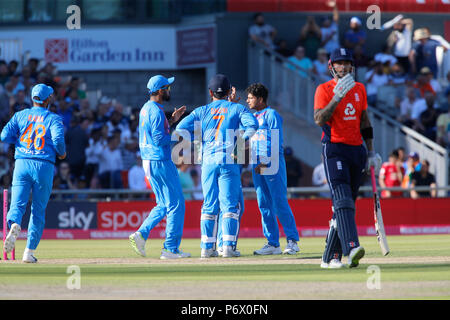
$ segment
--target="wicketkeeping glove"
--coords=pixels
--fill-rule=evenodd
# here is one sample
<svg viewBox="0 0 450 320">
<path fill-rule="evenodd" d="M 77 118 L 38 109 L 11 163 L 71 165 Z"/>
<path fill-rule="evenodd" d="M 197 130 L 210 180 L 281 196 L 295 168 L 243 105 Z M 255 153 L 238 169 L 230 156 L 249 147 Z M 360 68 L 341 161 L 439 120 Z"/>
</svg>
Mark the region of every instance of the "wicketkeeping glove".
<svg viewBox="0 0 450 320">
<path fill-rule="evenodd" d="M 347 74 L 347 75 L 337 81 L 337 83 L 333 90 L 334 94 L 334 100 L 339 101 L 355 86 L 355 82 L 353 78 L 350 74 Z"/>
<path fill-rule="evenodd" d="M 381 168 L 382 163 L 382 159 L 381 156 L 373 151 L 369 151 L 368 153 L 367 166 L 367 172 L 370 173 L 370 167 L 374 167 L 375 174 L 377 174 Z"/>
</svg>

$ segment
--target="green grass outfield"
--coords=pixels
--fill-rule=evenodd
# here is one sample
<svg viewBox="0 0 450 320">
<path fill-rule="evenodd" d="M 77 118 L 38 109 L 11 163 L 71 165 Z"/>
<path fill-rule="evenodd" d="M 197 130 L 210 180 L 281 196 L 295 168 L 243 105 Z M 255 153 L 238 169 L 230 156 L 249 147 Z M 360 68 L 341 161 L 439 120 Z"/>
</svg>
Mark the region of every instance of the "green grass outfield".
<svg viewBox="0 0 450 320">
<path fill-rule="evenodd" d="M 243 255 L 239 258 L 222 258 L 200 259 L 199 239 L 183 239 L 181 246 L 183 250 L 192 254 L 192 258 L 177 260 L 159 260 L 163 239 L 148 240 L 146 248 L 148 257 L 142 258 L 133 252 L 127 240 L 42 240 L 36 253 L 39 262 L 35 264 L 25 264 L 20 262 L 26 241 L 20 239 L 16 245 L 16 261 L 0 261 L 0 299 L 132 299 L 193 300 L 214 299 L 222 300 L 233 299 L 278 299 L 282 300 L 303 299 L 450 299 L 450 235 L 428 235 L 424 236 L 388 236 L 391 252 L 387 257 L 382 256 L 375 237 L 361 237 L 360 241 L 367 251 L 358 268 L 333 270 L 321 269 L 319 265 L 324 246 L 324 238 L 303 238 L 300 242 L 301 253 L 295 256 L 280 255 L 274 256 L 254 256 L 252 251 L 264 245 L 264 239 L 244 238 L 239 240 L 238 248 Z M 70 273 L 69 266 L 78 266 L 81 275 Z M 72 289 L 79 283 L 79 288 Z"/>
</svg>

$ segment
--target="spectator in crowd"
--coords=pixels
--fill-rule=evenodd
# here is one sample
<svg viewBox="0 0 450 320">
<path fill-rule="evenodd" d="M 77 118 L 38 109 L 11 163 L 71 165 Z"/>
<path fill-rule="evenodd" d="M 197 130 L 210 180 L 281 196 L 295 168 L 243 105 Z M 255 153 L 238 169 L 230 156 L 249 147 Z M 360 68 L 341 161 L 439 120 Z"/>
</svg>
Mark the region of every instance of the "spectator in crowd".
<svg viewBox="0 0 450 320">
<path fill-rule="evenodd" d="M 122 113 L 116 110 L 113 110 L 109 119 L 110 120 L 106 123 L 108 127 L 109 133 L 110 136 L 114 131 L 114 130 L 118 129 L 122 132 L 124 132 L 128 130 L 127 124 L 124 121 Z"/>
<path fill-rule="evenodd" d="M 357 69 L 360 67 L 369 67 L 370 59 L 365 53 L 364 54 L 363 48 L 361 45 L 357 45 L 354 47 L 353 54 L 353 55 L 355 67 Z"/>
<path fill-rule="evenodd" d="M 406 161 L 406 168 L 402 183 L 402 187 L 405 188 L 409 188 L 410 186 L 411 178 L 412 174 L 416 171 L 420 171 L 421 165 L 420 159 L 419 155 L 415 152 L 410 152 Z"/>
<path fill-rule="evenodd" d="M 86 178 L 83 174 L 82 176 L 78 177 L 76 181 L 76 188 L 81 191 L 85 191 L 89 189 L 88 183 Z M 80 200 L 84 200 L 89 198 L 89 195 L 86 193 L 80 193 L 76 194 L 76 199 Z"/>
<path fill-rule="evenodd" d="M 147 184 L 145 180 L 145 172 L 142 166 L 142 160 L 140 154 L 140 152 L 136 152 L 135 155 L 135 163 L 130 169 L 128 172 L 128 185 L 131 190 L 146 190 L 147 188 Z"/>
<path fill-rule="evenodd" d="M 399 155 L 398 150 L 393 150 L 389 156 L 388 162 L 383 163 L 379 173 L 379 184 L 381 188 L 400 187 L 403 180 L 403 176 L 405 172 L 401 162 L 399 160 Z M 403 193 L 400 191 L 395 191 L 383 190 L 381 193 L 381 197 L 384 198 L 401 197 Z"/>
<path fill-rule="evenodd" d="M 328 186 L 323 162 L 322 161 L 314 168 L 312 176 L 312 182 L 313 186 L 321 187 L 329 189 Z M 328 191 L 321 191 L 319 194 L 320 197 L 326 198 L 330 198 L 331 196 L 330 192 Z"/>
<path fill-rule="evenodd" d="M 16 74 L 18 67 L 18 61 L 14 60 L 11 60 L 8 65 L 8 68 L 10 76 Z"/>
<path fill-rule="evenodd" d="M 382 51 L 376 54 L 375 53 L 374 59 L 376 62 L 380 62 L 383 64 L 384 68 L 384 73 L 389 73 L 389 71 L 390 67 L 397 63 L 397 59 L 391 54 L 390 49 L 387 44 L 383 44 Z"/>
<path fill-rule="evenodd" d="M 390 67 L 389 80 L 389 85 L 397 87 L 406 85 L 407 80 L 407 76 L 403 69 L 402 65 L 398 62 L 396 62 Z M 404 94 L 399 94 L 399 96 L 404 96 Z"/>
<path fill-rule="evenodd" d="M 101 135 L 101 127 L 94 127 L 91 133 L 89 140 L 89 146 L 85 149 L 86 161 L 86 165 L 84 174 L 86 177 L 89 185 L 90 185 L 92 178 L 98 174 L 98 170 L 100 161 L 100 156 L 106 146 L 107 142 Z"/>
<path fill-rule="evenodd" d="M 366 79 L 367 101 L 370 106 L 376 107 L 377 101 L 378 88 L 388 84 L 389 79 L 388 75 L 383 73 L 383 66 L 381 62 L 375 62 L 373 68 L 366 73 Z"/>
<path fill-rule="evenodd" d="M 308 16 L 305 25 L 301 29 L 299 38 L 298 45 L 302 46 L 305 50 L 305 56 L 309 58 L 312 61 L 316 59 L 317 55 L 317 51 L 321 45 L 321 39 L 322 37 L 320 28 L 316 22 L 314 16 Z"/>
<path fill-rule="evenodd" d="M 95 122 L 101 124 L 106 124 L 109 120 L 110 117 L 113 110 L 112 103 L 112 99 L 106 96 L 103 96 L 100 100 L 97 106 L 97 114 Z"/>
<path fill-rule="evenodd" d="M 429 109 L 437 109 L 438 105 L 435 102 L 435 95 L 431 92 L 427 90 L 423 99 L 419 99 L 414 103 L 413 108 L 411 114 L 411 118 L 413 122 L 413 126 L 412 128 L 422 134 L 425 134 L 426 130 L 425 126 L 422 119 L 422 113 Z M 431 112 L 427 112 L 424 116 L 429 116 Z M 434 124 L 437 122 L 435 120 Z M 434 116 L 434 112 L 432 115 Z"/>
<path fill-rule="evenodd" d="M 130 168 L 134 166 L 136 161 L 136 154 L 139 150 L 138 139 L 134 138 L 127 139 L 126 141 L 122 139 L 123 142 L 120 147 L 122 156 L 123 164 L 124 165 L 123 170 L 130 170 Z"/>
<path fill-rule="evenodd" d="M 411 176 L 411 188 L 418 186 L 428 186 L 432 188 L 436 188 L 436 183 L 435 176 L 429 172 L 429 168 L 430 164 L 426 159 L 421 162 L 421 166 L 420 170 L 414 172 Z M 415 199 L 427 197 L 436 197 L 437 193 L 436 189 L 432 189 L 429 191 L 421 191 L 411 190 L 410 192 L 411 198 Z"/>
<path fill-rule="evenodd" d="M 317 58 L 313 63 L 315 69 L 317 73 L 317 79 L 319 83 L 323 83 L 328 81 L 332 79 L 328 68 L 328 58 L 326 50 L 323 48 L 319 48 L 317 54 Z"/>
<path fill-rule="evenodd" d="M 11 116 L 15 113 L 24 109 L 31 108 L 31 106 L 27 101 L 26 103 L 26 98 L 25 91 L 23 90 L 19 90 L 15 95 L 13 100 L 12 101 L 13 103 L 11 104 L 10 113 Z"/>
<path fill-rule="evenodd" d="M 405 148 L 403 147 L 398 147 L 396 150 L 398 154 L 398 161 L 400 165 L 403 169 L 403 173 L 407 172 L 406 171 L 406 157 Z"/>
<path fill-rule="evenodd" d="M 68 101 L 64 98 L 60 98 L 57 105 L 58 109 L 57 113 L 62 117 L 63 122 L 65 130 L 67 131 L 70 126 L 70 122 L 72 118 L 73 112 L 73 111 L 69 106 Z"/>
<path fill-rule="evenodd" d="M 86 119 L 80 119 L 76 116 L 72 117 L 70 122 L 70 126 L 65 135 L 66 148 L 67 152 L 67 161 L 70 167 L 70 171 L 77 180 L 84 173 L 86 160 L 86 156 L 85 152 L 79 152 L 85 150 L 89 145 L 89 138 L 87 132 L 87 128 L 90 122 Z"/>
<path fill-rule="evenodd" d="M 35 58 L 30 58 L 28 61 L 28 65 L 30 69 L 30 76 L 35 79 L 39 78 L 38 77 L 39 71 L 38 72 L 39 63 L 39 59 Z"/>
<path fill-rule="evenodd" d="M 287 175 L 287 187 L 298 187 L 300 184 L 300 179 L 303 175 L 302 166 L 301 162 L 298 159 L 294 157 L 293 151 L 291 147 L 286 147 L 284 150 L 284 154 L 285 158 Z"/>
<path fill-rule="evenodd" d="M 9 120 L 10 116 L 10 100 L 3 86 L 0 83 L 0 121 L 3 127 Z"/>
<path fill-rule="evenodd" d="M 436 126 L 437 129 L 436 134 L 436 142 L 442 146 L 445 147 L 450 148 L 450 90 L 447 90 L 446 96 L 447 98 L 447 102 L 446 106 L 447 108 L 447 112 L 440 114 L 438 118 L 437 117 Z"/>
<path fill-rule="evenodd" d="M 439 115 L 439 111 L 434 101 L 436 96 L 426 93 L 430 96 L 430 99 L 434 102 L 426 103 L 427 108 L 420 114 L 420 121 L 419 132 L 424 135 L 432 141 L 436 141 L 436 135 L 437 127 L 436 129 L 437 119 Z"/>
<path fill-rule="evenodd" d="M 292 56 L 293 52 L 292 51 L 288 46 L 288 44 L 286 40 L 284 39 L 280 39 L 277 45 L 276 52 L 283 56 L 283 57 L 287 58 L 291 56 Z"/>
<path fill-rule="evenodd" d="M 431 70 L 427 67 L 423 67 L 417 76 L 416 83 L 415 81 L 414 86 L 417 90 L 421 97 L 425 97 L 425 92 L 430 92 L 434 94 L 436 94 L 433 88 L 430 83 L 430 79 L 428 75 L 430 71 Z"/>
<path fill-rule="evenodd" d="M 312 62 L 309 58 L 305 56 L 305 48 L 301 46 L 298 46 L 295 51 L 294 55 L 288 58 L 288 60 L 287 67 L 290 69 L 298 71 L 298 72 L 302 77 L 306 78 L 308 77 L 308 73 L 315 72 L 314 66 Z M 299 70 L 294 66 L 299 66 L 301 70 Z"/>
<path fill-rule="evenodd" d="M 438 41 L 431 39 L 429 31 L 425 28 L 419 28 L 414 31 L 414 42 L 412 48 L 409 55 L 409 59 L 411 64 L 411 69 L 413 73 L 420 71 L 424 67 L 428 67 L 432 72 L 434 77 L 437 77 L 438 66 L 436 54 L 436 49 L 441 45 Z"/>
<path fill-rule="evenodd" d="M 254 24 L 250 26 L 249 30 L 249 34 L 250 38 L 254 41 L 262 44 L 269 49 L 275 50 L 274 40 L 277 33 L 276 29 L 270 25 L 265 23 L 265 19 L 262 13 L 256 13 L 254 16 Z"/>
<path fill-rule="evenodd" d="M 76 189 L 76 180 L 72 175 L 70 171 L 70 167 L 67 161 L 61 161 L 58 169 L 56 182 L 54 186 L 56 189 L 63 190 L 72 190 Z M 65 194 L 62 198 L 66 199 L 71 198 L 73 198 L 73 196 L 69 194 Z"/>
<path fill-rule="evenodd" d="M 412 113 L 414 105 L 418 99 L 417 98 L 416 92 L 414 87 L 407 87 L 406 90 L 406 95 L 403 99 L 400 104 L 400 113 L 397 119 L 397 121 L 398 121 L 405 125 L 409 127 L 413 127 L 414 123 L 413 119 L 412 118 Z"/>
<path fill-rule="evenodd" d="M 366 32 L 361 29 L 362 25 L 362 24 L 361 20 L 357 17 L 355 16 L 350 19 L 350 29 L 346 31 L 345 35 L 344 36 L 344 47 L 350 51 L 352 53 L 356 45 L 360 45 L 365 53 Z"/>
<path fill-rule="evenodd" d="M 9 76 L 9 71 L 8 66 L 4 60 L 1 60 L 0 63 L 0 83 L 4 88 L 5 84 L 9 81 L 10 74 Z"/>
<path fill-rule="evenodd" d="M 421 71 L 421 73 L 428 78 L 428 82 L 435 94 L 438 95 L 441 93 L 442 89 L 442 88 L 438 80 L 434 78 L 433 74 L 429 68 L 427 67 L 423 67 Z"/>
<path fill-rule="evenodd" d="M 339 15 L 337 5 L 335 0 L 327 1 L 327 5 L 333 9 L 332 18 L 328 16 L 324 17 L 322 23 L 320 30 L 321 32 L 321 46 L 325 49 L 327 54 L 331 54 L 331 52 L 340 47 L 339 40 L 339 33 L 338 29 Z"/>
<path fill-rule="evenodd" d="M 120 149 L 119 150 L 120 139 L 116 136 L 110 136 L 107 141 L 107 145 L 100 154 L 99 165 L 99 171 L 98 175 L 102 188 L 110 188 L 119 189 L 123 187 L 121 172 L 123 168 L 123 164 Z"/>
<path fill-rule="evenodd" d="M 203 200 L 203 195 L 201 182 L 201 178 L 199 173 L 197 169 L 195 168 L 194 168 L 190 170 L 190 174 L 193 182 L 193 188 L 194 192 L 192 194 L 192 199 L 195 200 Z"/>
<path fill-rule="evenodd" d="M 409 18 L 404 18 L 400 14 L 390 21 L 384 24 L 386 30 L 392 26 L 393 30 L 388 37 L 387 44 L 389 48 L 407 75 L 410 70 L 410 66 L 409 55 L 412 48 L 412 40 L 413 20 Z M 391 22 L 387 28 L 385 25 L 389 24 Z"/>
<path fill-rule="evenodd" d="M 187 160 L 182 157 L 179 158 L 180 162 L 177 166 L 177 168 L 181 185 L 182 188 L 184 192 L 183 193 L 185 200 L 192 200 L 192 192 L 188 192 L 184 190 L 190 190 L 194 187 L 194 183 L 191 176 L 190 171 L 190 163 L 189 165 Z"/>
<path fill-rule="evenodd" d="M 18 74 L 17 73 L 10 76 L 8 81 L 5 85 L 5 89 L 9 97 L 11 97 L 17 94 L 17 92 L 21 90 L 25 90 L 25 87 L 21 81 L 20 83 L 20 78 Z"/>
</svg>

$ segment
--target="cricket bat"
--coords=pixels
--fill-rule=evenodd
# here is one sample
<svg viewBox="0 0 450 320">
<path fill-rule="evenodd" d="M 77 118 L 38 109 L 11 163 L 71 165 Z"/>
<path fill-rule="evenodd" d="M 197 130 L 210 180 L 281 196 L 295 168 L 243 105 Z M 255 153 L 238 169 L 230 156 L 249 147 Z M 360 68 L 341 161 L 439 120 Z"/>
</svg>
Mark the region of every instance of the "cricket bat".
<svg viewBox="0 0 450 320">
<path fill-rule="evenodd" d="M 377 235 L 377 239 L 381 249 L 382 254 L 385 256 L 390 252 L 385 231 L 382 215 L 379 196 L 377 190 L 375 176 L 374 167 L 372 166 L 370 167 L 371 173 L 372 186 L 374 201 L 374 215 L 375 227 Z"/>
</svg>

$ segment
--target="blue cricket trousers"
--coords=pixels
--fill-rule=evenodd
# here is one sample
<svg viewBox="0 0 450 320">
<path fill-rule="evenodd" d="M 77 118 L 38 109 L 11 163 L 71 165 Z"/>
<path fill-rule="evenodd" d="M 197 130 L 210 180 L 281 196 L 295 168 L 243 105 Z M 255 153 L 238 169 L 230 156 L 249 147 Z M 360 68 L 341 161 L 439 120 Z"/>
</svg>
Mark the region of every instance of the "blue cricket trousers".
<svg viewBox="0 0 450 320">
<path fill-rule="evenodd" d="M 178 252 L 182 237 L 184 223 L 185 207 L 184 199 L 177 169 L 172 160 L 143 160 L 143 168 L 155 195 L 157 205 L 151 211 L 149 215 L 138 230 L 142 235 L 145 240 L 147 240 L 152 229 L 166 216 L 166 235 L 164 244 L 164 248 L 174 253 Z"/>
<path fill-rule="evenodd" d="M 284 158 L 281 154 L 279 160 L 279 169 L 277 173 L 273 175 L 266 175 L 256 174 L 254 170 L 255 164 L 252 171 L 254 186 L 256 191 L 258 206 L 261 213 L 262 221 L 263 233 L 268 241 L 268 244 L 276 247 L 280 246 L 279 237 L 280 237 L 277 217 L 281 224 L 285 233 L 287 240 L 299 241 L 299 236 L 294 216 L 287 200 L 287 181 L 286 166 Z"/>
<path fill-rule="evenodd" d="M 36 249 L 41 239 L 45 224 L 45 212 L 50 196 L 52 190 L 54 170 L 54 164 L 45 160 L 23 159 L 16 159 L 14 168 L 11 195 L 11 205 L 7 217 L 8 226 L 10 227 L 14 223 L 21 225 L 22 219 L 25 212 L 30 195 L 30 190 L 32 194 L 31 214 L 28 229 L 27 243 L 26 247 L 32 250 Z"/>
<path fill-rule="evenodd" d="M 222 216 L 221 223 L 223 245 L 228 246 L 233 246 L 237 240 L 238 226 L 241 212 L 239 202 L 241 190 L 240 185 L 240 166 L 237 164 L 203 164 L 201 177 L 204 199 L 202 207 L 200 224 L 201 228 L 201 248 L 210 249 L 216 244 L 219 212 Z"/>
</svg>

